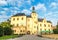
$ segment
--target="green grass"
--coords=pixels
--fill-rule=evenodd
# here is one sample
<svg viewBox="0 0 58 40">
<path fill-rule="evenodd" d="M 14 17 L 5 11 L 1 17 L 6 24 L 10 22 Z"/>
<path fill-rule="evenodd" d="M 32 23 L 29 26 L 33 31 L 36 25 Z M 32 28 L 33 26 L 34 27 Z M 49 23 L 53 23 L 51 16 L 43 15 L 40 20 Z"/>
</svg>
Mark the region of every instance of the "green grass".
<svg viewBox="0 0 58 40">
<path fill-rule="evenodd" d="M 19 36 L 17 35 L 6 35 L 8 36 L 4 36 L 0 37 L 0 40 L 4 40 L 12 38 L 15 38 Z"/>
</svg>

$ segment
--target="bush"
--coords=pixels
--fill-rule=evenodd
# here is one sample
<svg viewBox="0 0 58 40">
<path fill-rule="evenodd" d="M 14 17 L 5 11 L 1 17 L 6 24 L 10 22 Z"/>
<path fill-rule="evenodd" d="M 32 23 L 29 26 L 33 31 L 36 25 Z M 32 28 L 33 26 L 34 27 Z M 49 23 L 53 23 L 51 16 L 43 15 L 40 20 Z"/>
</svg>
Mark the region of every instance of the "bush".
<svg viewBox="0 0 58 40">
<path fill-rule="evenodd" d="M 3 27 L 0 26 L 0 36 L 4 35 L 3 34 Z"/>
<path fill-rule="evenodd" d="M 58 29 L 55 29 L 53 30 L 54 34 L 58 34 Z"/>
<path fill-rule="evenodd" d="M 11 35 L 13 32 L 11 28 L 9 27 L 4 27 L 4 35 Z"/>
</svg>

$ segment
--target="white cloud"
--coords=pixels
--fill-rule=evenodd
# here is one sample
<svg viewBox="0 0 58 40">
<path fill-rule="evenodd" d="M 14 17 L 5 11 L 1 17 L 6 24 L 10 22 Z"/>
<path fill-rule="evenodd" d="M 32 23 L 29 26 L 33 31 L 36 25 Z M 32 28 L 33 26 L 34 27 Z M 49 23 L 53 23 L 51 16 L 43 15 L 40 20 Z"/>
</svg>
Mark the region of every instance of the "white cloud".
<svg viewBox="0 0 58 40">
<path fill-rule="evenodd" d="M 52 12 L 52 11 L 44 15 L 46 18 L 46 19 L 51 21 L 54 27 L 57 23 L 58 19 L 58 12 Z"/>
<path fill-rule="evenodd" d="M 46 11 L 46 8 L 44 4 L 40 4 L 39 2 L 39 4 L 35 6 L 36 11 L 37 10 L 41 9 L 42 11 Z"/>
<path fill-rule="evenodd" d="M 7 5 L 7 1 L 3 0 L 0 0 L 0 5 Z"/>
<path fill-rule="evenodd" d="M 5 15 L 6 15 L 6 12 L 4 11 L 0 11 L 0 14 Z"/>
<path fill-rule="evenodd" d="M 28 15 L 32 14 L 31 13 L 31 11 L 26 9 L 25 9 L 21 11 L 23 12 L 21 13 L 24 13 Z"/>
<path fill-rule="evenodd" d="M 50 5 L 50 7 L 54 9 L 58 7 L 58 3 L 54 2 L 53 1 Z"/>
<path fill-rule="evenodd" d="M 0 22 L 6 21 L 6 20 L 10 18 L 10 16 L 4 15 L 0 15 Z"/>
<path fill-rule="evenodd" d="M 47 12 L 45 11 L 47 10 L 44 4 L 38 3 L 40 4 L 38 4 L 34 6 L 35 8 L 35 10 L 42 10 L 43 12 Z M 32 10 L 32 7 L 29 9 Z"/>
<path fill-rule="evenodd" d="M 6 11 L 10 9 L 7 8 L 2 8 Z"/>
</svg>

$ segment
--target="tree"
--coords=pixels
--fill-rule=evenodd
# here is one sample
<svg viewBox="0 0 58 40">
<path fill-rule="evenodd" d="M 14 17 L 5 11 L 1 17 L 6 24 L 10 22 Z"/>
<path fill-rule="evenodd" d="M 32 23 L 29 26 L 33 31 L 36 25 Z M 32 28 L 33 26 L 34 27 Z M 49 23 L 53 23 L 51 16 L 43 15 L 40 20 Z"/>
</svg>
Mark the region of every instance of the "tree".
<svg viewBox="0 0 58 40">
<path fill-rule="evenodd" d="M 3 27 L 0 26 L 0 36 L 4 35 L 3 34 Z"/>
<path fill-rule="evenodd" d="M 11 28 L 9 27 L 4 27 L 4 35 L 11 35 L 13 32 Z"/>
<path fill-rule="evenodd" d="M 58 34 L 58 23 L 57 21 L 56 29 L 53 30 L 54 34 Z"/>
<path fill-rule="evenodd" d="M 56 26 L 57 28 L 58 30 L 58 21 Z"/>
<path fill-rule="evenodd" d="M 5 27 L 12 27 L 12 26 L 9 21 L 5 21 L 7 22 L 2 22 L 1 21 L 0 26 Z"/>
</svg>

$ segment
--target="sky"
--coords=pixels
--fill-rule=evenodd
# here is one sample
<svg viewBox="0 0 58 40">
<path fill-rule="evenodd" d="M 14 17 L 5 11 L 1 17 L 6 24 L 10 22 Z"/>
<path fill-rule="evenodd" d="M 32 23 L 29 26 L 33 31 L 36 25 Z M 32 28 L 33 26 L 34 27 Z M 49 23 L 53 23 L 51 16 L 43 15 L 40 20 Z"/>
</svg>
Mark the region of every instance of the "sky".
<svg viewBox="0 0 58 40">
<path fill-rule="evenodd" d="M 32 8 L 34 5 L 36 13 L 38 14 L 38 18 L 46 18 L 46 20 L 49 20 L 53 23 L 51 24 L 55 26 L 57 24 L 58 18 L 58 0 L 0 0 L 0 22 L 6 21 L 8 19 L 13 15 L 14 15 L 21 12 L 27 14 L 25 15 L 30 15 L 32 11 Z"/>
</svg>

